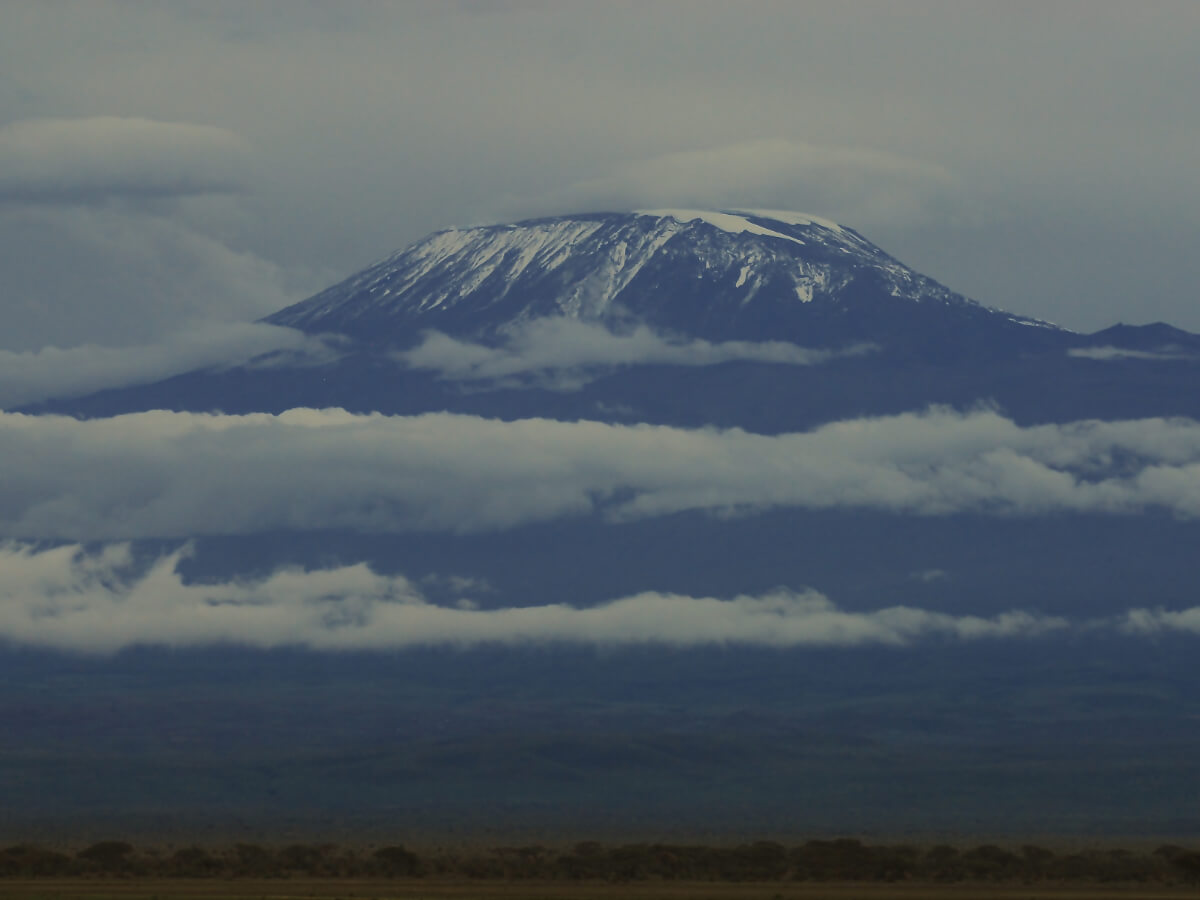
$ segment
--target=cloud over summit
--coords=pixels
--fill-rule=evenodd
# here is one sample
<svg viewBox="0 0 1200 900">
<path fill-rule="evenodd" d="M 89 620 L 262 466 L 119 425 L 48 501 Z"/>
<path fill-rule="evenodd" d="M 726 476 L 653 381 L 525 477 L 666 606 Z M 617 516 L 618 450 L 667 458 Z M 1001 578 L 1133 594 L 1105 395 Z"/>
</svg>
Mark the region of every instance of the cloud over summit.
<svg viewBox="0 0 1200 900">
<path fill-rule="evenodd" d="M 942 203 L 955 182 L 955 176 L 941 165 L 864 147 L 827 146 L 786 138 L 769 138 L 734 142 L 701 149 L 671 152 L 626 163 L 609 174 L 581 180 L 538 196 L 514 199 L 501 211 L 518 215 L 538 213 L 569 213 L 592 209 L 619 210 L 651 206 L 695 208 L 767 207 L 796 209 L 827 215 L 852 226 L 894 224 L 924 217 L 930 208 Z"/>
</svg>

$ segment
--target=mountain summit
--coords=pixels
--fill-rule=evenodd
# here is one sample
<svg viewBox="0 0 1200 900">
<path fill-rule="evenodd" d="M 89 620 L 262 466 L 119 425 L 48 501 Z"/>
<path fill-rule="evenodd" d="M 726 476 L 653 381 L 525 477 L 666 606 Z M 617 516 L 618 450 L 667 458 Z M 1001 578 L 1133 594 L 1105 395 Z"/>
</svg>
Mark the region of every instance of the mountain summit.
<svg viewBox="0 0 1200 900">
<path fill-rule="evenodd" d="M 1021 344 L 1035 332 L 1063 332 L 1051 324 L 985 307 L 908 268 L 855 231 L 822 218 L 794 212 L 755 210 L 644 210 L 627 213 L 594 213 L 534 219 L 517 223 L 441 230 L 302 302 L 270 316 L 266 321 L 314 333 L 338 333 L 375 343 L 412 344 L 426 330 L 487 341 L 535 318 L 566 317 L 601 323 L 617 331 L 636 325 L 709 340 L 784 340 L 811 347 L 866 341 L 884 344 L 1005 343 L 1014 338 Z"/>
</svg>

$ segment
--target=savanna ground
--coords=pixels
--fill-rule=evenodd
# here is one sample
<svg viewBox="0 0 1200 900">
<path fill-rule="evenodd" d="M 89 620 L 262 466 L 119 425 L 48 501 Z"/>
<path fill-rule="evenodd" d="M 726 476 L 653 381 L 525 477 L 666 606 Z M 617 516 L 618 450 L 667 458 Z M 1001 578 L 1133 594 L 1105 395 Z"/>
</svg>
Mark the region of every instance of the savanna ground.
<svg viewBox="0 0 1200 900">
<path fill-rule="evenodd" d="M 19 843 L 0 850 L 0 900 L 117 900 L 123 898 L 166 900 L 325 898 L 422 898 L 452 900 L 569 900 L 704 898 L 711 900 L 817 900 L 917 900 L 929 897 L 950 900 L 1010 900 L 1108 898 L 1131 900 L 1192 896 L 1200 894 L 1200 851 L 1175 843 L 1129 850 L 1114 846 L 1044 846 L 868 844 L 849 837 L 787 845 L 772 841 L 724 845 L 644 843 L 605 844 L 587 841 L 557 848 L 543 845 L 411 850 L 400 844 L 356 846 L 328 843 L 135 846 L 127 841 L 107 840 L 74 849 Z"/>
<path fill-rule="evenodd" d="M 427 900 L 605 900 L 618 897 L 639 900 L 819 900 L 996 900 L 1151 900 L 1196 896 L 1197 888 L 1186 886 L 972 885 L 918 884 L 888 885 L 763 882 L 728 884 L 700 882 L 645 883 L 494 883 L 318 879 L 262 880 L 240 879 L 215 882 L 211 880 L 144 879 L 125 881 L 77 879 L 0 880 L 0 898 L 27 900 L 235 900 L 298 900 L 302 898 L 339 898 Z"/>
</svg>

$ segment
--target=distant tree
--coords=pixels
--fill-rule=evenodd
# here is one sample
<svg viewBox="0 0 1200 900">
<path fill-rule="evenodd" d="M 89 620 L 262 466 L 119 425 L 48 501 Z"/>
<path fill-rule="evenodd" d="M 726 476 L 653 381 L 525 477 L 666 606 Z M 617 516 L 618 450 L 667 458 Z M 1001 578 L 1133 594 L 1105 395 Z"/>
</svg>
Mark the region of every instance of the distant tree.
<svg viewBox="0 0 1200 900">
<path fill-rule="evenodd" d="M 248 876 L 264 877 L 276 874 L 278 868 L 273 854 L 265 848 L 257 844 L 239 843 L 234 846 L 233 857 L 233 863 L 236 874 L 243 877 Z"/>
<path fill-rule="evenodd" d="M 1200 883 L 1200 852 L 1192 851 L 1185 851 L 1169 857 L 1171 864 L 1181 871 L 1190 883 Z"/>
<path fill-rule="evenodd" d="M 76 854 L 78 858 L 87 862 L 104 872 L 124 872 L 131 868 L 131 857 L 134 849 L 130 843 L 114 840 L 108 840 L 95 843 Z"/>
<path fill-rule="evenodd" d="M 206 877 L 211 877 L 219 873 L 221 866 L 220 862 L 206 850 L 198 846 L 189 846 L 178 850 L 172 855 L 167 864 L 171 875 L 179 877 L 201 878 Z"/>
<path fill-rule="evenodd" d="M 376 850 L 372 856 L 377 869 L 380 873 L 389 877 L 412 877 L 421 873 L 421 863 L 419 857 L 401 845 L 384 846 Z"/>
<path fill-rule="evenodd" d="M 72 866 L 71 860 L 67 855 L 30 844 L 20 844 L 0 851 L 0 877 L 31 877 L 60 876 L 70 874 Z"/>
<path fill-rule="evenodd" d="M 317 875 L 324 874 L 324 863 L 327 857 L 331 855 L 332 845 L 310 844 L 293 844 L 284 847 L 278 854 L 279 861 L 284 869 L 308 875 Z"/>
<path fill-rule="evenodd" d="M 1018 870 L 1020 861 L 1016 855 L 998 846 L 989 844 L 979 846 L 963 854 L 961 859 L 968 873 L 974 878 L 992 880 L 1015 876 Z"/>
</svg>

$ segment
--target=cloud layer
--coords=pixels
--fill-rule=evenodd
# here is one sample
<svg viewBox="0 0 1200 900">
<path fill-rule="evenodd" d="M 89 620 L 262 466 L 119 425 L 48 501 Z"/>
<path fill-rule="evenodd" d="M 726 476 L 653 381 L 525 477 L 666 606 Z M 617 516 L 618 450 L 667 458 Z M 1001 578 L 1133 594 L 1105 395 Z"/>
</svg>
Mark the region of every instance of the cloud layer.
<svg viewBox="0 0 1200 900">
<path fill-rule="evenodd" d="M 125 204 L 0 206 L 0 294 L 4 299 L 0 328 L 0 348 L 18 352 L 93 344 L 115 347 L 169 340 L 182 330 L 257 319 L 299 299 L 285 272 L 265 259 L 226 243 L 220 219 L 225 215 L 236 217 L 236 208 L 209 210 L 217 222 L 202 222 L 198 212 L 192 221 L 179 206 L 186 201 L 170 199 L 146 206 Z"/>
<path fill-rule="evenodd" d="M 149 198 L 232 192 L 244 187 L 249 154 L 247 146 L 234 132 L 213 126 L 129 117 L 103 116 L 82 118 L 21 120 L 0 126 L 0 199 L 25 203 L 88 203 L 108 197 Z"/>
<path fill-rule="evenodd" d="M 627 334 L 615 334 L 602 325 L 561 317 L 550 317 L 532 320 L 511 332 L 502 345 L 494 347 L 462 341 L 435 331 L 427 335 L 421 345 L 398 356 L 412 368 L 436 371 L 443 379 L 465 381 L 493 381 L 505 385 L 535 385 L 560 390 L 574 390 L 612 368 L 640 364 L 662 364 L 684 366 L 707 366 L 735 360 L 746 360 L 794 365 L 815 365 L 839 356 L 870 352 L 866 345 L 839 352 L 806 349 L 787 342 L 758 342 L 734 341 L 714 343 L 702 340 L 671 340 L 642 325 Z"/>
<path fill-rule="evenodd" d="M 960 640 L 1031 638 L 1068 627 L 1064 619 L 1016 611 L 992 617 L 956 616 L 896 605 L 866 613 L 844 612 L 818 592 L 778 589 L 764 595 L 725 599 L 646 592 L 584 609 L 563 604 L 480 610 L 468 602 L 446 607 L 428 602 L 413 582 L 401 576 L 381 576 L 362 564 L 315 571 L 282 569 L 260 579 L 186 584 L 177 571 L 185 548 L 138 567 L 127 544 L 114 544 L 88 551 L 75 544 L 40 550 L 25 544 L 0 545 L 0 640 L 65 650 L 108 653 L 139 644 L 178 646 L 233 644 L 255 647 L 299 646 L 323 650 L 390 649 L 421 645 L 576 643 L 600 646 L 659 644 L 680 647 L 731 644 L 777 647 L 908 645 L 929 639 Z"/>
<path fill-rule="evenodd" d="M 614 522 L 691 511 L 744 515 L 774 507 L 855 508 L 924 515 L 970 512 L 1005 515 L 1037 515 L 1060 512 L 1131 514 L 1157 508 L 1188 517 L 1200 515 L 1200 423 L 1189 420 L 1091 421 L 1023 428 L 993 411 L 964 414 L 943 410 L 834 423 L 803 433 L 769 436 L 726 430 L 539 420 L 499 421 L 446 413 L 414 416 L 353 415 L 342 410 L 294 409 L 281 414 L 218 415 L 156 411 L 88 421 L 0 413 L 0 450 L 7 472 L 0 489 L 0 536 L 92 540 L 254 533 L 272 529 L 352 529 L 370 532 L 477 532 L 597 513 Z"/>
<path fill-rule="evenodd" d="M 1154 637 L 1200 635 L 1200 606 L 1177 611 L 1138 608 L 1114 618 L 1081 621 L 1015 609 L 994 616 L 956 615 L 905 606 L 885 606 L 866 612 L 846 612 L 818 591 L 778 588 L 763 594 L 716 598 L 646 591 L 585 608 L 562 603 L 481 609 L 466 596 L 451 604 L 431 603 L 417 583 L 399 575 L 380 575 L 364 564 L 314 570 L 283 568 L 257 578 L 198 582 L 182 579 L 178 565 L 189 552 L 186 546 L 149 561 L 137 561 L 128 543 L 85 548 L 75 543 L 49 548 L 10 542 L 0 545 L 0 642 L 106 655 L 136 645 L 178 646 L 235 645 L 258 648 L 301 647 L 326 651 L 384 650 L 436 645 L 450 646 L 568 644 L 613 647 L 654 644 L 680 648 L 731 645 L 783 648 L 884 646 L 908 647 L 936 641 L 1027 640 L 1049 635 Z M 455 592 L 488 591 L 486 586 L 444 575 L 441 580 L 460 581 Z"/>
<path fill-rule="evenodd" d="M 17 120 L 0 126 L 0 297 L 0 349 L 26 351 L 96 344 L 118 346 L 173 339 L 177 331 L 256 319 L 288 304 L 328 279 L 325 273 L 311 280 L 294 268 L 288 271 L 248 247 L 243 233 L 255 227 L 244 207 L 251 185 L 262 178 L 248 143 L 228 128 L 127 116 L 91 117 Z"/>
<path fill-rule="evenodd" d="M 1156 361 L 1174 361 L 1196 359 L 1195 355 L 1179 348 L 1166 347 L 1155 350 L 1138 350 L 1109 346 L 1074 348 L 1067 351 L 1068 355 L 1072 357 L 1090 359 L 1100 361 L 1117 361 L 1129 359 Z"/>
</svg>

